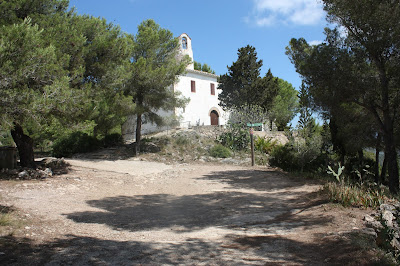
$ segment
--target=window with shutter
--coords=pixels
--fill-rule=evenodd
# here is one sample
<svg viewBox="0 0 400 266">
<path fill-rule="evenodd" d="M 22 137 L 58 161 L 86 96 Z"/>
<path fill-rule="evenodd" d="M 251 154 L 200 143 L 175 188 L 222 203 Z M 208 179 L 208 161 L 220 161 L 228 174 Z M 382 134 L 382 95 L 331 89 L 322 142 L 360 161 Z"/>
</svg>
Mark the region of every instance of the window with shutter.
<svg viewBox="0 0 400 266">
<path fill-rule="evenodd" d="M 211 91 L 211 95 L 215 95 L 215 84 L 211 83 L 210 85 Z"/>
<path fill-rule="evenodd" d="M 192 80 L 191 83 L 191 92 L 194 92 L 192 93 L 196 92 L 195 81 Z"/>
</svg>

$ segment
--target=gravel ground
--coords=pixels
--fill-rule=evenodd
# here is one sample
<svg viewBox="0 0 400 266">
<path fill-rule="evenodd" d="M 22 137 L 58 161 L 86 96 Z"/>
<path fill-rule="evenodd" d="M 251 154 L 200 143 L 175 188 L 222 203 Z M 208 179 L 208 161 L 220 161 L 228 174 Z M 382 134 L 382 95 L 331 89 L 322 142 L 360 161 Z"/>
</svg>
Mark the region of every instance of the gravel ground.
<svg viewBox="0 0 400 266">
<path fill-rule="evenodd" d="M 70 173 L 40 181 L 0 181 L 0 205 L 14 207 L 24 224 L 12 234 L 3 232 L 0 238 L 0 264 L 23 265 L 182 265 L 318 265 L 369 264 L 374 262 L 375 251 L 364 246 L 372 245 L 362 222 L 363 215 L 369 210 L 345 209 L 326 202 L 319 192 L 320 185 L 293 178 L 278 170 L 264 167 L 254 168 L 220 164 L 178 164 L 168 165 L 160 163 L 136 160 L 67 160 L 71 165 Z"/>
</svg>

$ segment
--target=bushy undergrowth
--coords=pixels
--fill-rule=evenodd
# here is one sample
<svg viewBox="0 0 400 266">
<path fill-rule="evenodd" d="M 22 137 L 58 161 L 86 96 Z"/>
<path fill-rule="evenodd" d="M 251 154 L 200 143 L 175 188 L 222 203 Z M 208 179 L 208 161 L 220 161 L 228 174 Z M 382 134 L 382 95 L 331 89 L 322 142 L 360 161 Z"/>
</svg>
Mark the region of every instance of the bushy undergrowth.
<svg viewBox="0 0 400 266">
<path fill-rule="evenodd" d="M 365 186 L 361 186 L 357 184 L 349 184 L 343 183 L 329 182 L 324 185 L 324 189 L 327 193 L 329 198 L 332 202 L 340 203 L 342 205 L 346 207 L 350 206 L 359 207 L 370 207 L 374 208 L 379 206 L 385 202 L 386 194 L 385 190 L 382 188 L 377 188 Z"/>
<path fill-rule="evenodd" d="M 74 132 L 64 137 L 62 137 L 55 141 L 52 146 L 52 156 L 57 157 L 69 157 L 74 154 L 78 153 L 82 153 L 91 152 L 96 150 L 102 147 L 109 147 L 121 144 L 123 143 L 122 136 L 118 133 L 107 135 L 102 139 L 100 140 L 95 137 L 82 132 Z"/>
<path fill-rule="evenodd" d="M 277 145 L 273 147 L 270 153 L 271 156 L 269 162 L 271 166 L 275 166 L 280 168 L 286 171 L 295 172 L 320 172 L 324 169 L 326 164 L 327 158 L 325 154 L 320 152 L 316 152 L 310 148 L 311 149 L 306 150 L 305 145 L 299 148 L 292 145 L 290 143 L 283 145 Z M 300 148 L 301 150 L 299 153 Z"/>
<path fill-rule="evenodd" d="M 12 211 L 12 209 L 8 207 L 0 205 L 0 226 L 6 226 L 11 225 L 13 224 L 13 220 L 11 215 Z"/>
<path fill-rule="evenodd" d="M 257 136 L 255 139 L 254 144 L 255 150 L 259 151 L 263 153 L 270 154 L 277 146 L 277 140 L 272 140 L 272 138 L 260 137 Z"/>
<path fill-rule="evenodd" d="M 85 133 L 79 132 L 75 132 L 71 134 L 61 138 L 55 141 L 52 147 L 53 147 L 52 155 L 56 157 L 69 157 L 76 153 L 82 153 L 94 151 L 102 146 L 100 141 L 96 138 Z"/>
<path fill-rule="evenodd" d="M 231 124 L 230 126 L 229 124 L 228 130 L 217 137 L 217 142 L 218 142 L 224 146 L 237 151 L 248 149 L 250 141 L 250 138 L 248 130 L 240 125 L 235 124 Z"/>
<path fill-rule="evenodd" d="M 214 146 L 210 149 L 210 154 L 212 157 L 219 158 L 226 158 L 231 157 L 231 151 L 227 148 L 224 146 L 220 144 L 218 144 Z"/>
<path fill-rule="evenodd" d="M 102 142 L 103 142 L 104 147 L 111 147 L 123 144 L 123 138 L 121 134 L 117 133 L 113 133 L 105 136 Z"/>
</svg>

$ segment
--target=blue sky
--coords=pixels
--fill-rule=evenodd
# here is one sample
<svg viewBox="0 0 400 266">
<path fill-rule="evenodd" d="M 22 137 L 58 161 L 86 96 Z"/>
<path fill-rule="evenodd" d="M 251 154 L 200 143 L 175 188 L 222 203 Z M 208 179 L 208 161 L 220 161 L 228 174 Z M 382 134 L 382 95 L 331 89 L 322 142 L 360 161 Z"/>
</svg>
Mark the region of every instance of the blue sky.
<svg viewBox="0 0 400 266">
<path fill-rule="evenodd" d="M 136 34 L 138 25 L 144 20 L 153 18 L 161 27 L 169 29 L 176 37 L 185 32 L 191 37 L 195 61 L 206 63 L 220 75 L 227 73 L 227 67 L 237 60 L 237 50 L 249 44 L 255 47 L 258 54 L 258 58 L 263 60 L 264 65 L 262 71 L 263 76 L 270 67 L 273 75 L 292 83 L 296 89 L 300 86 L 301 80 L 285 53 L 285 49 L 291 38 L 304 37 L 308 42 L 317 43 L 324 40 L 323 30 L 327 25 L 324 12 L 318 0 L 203 0 L 199 1 L 187 0 L 70 0 L 70 7 L 74 6 L 78 14 L 86 14 L 98 17 L 104 17 L 107 21 L 120 26 L 124 32 Z"/>
</svg>

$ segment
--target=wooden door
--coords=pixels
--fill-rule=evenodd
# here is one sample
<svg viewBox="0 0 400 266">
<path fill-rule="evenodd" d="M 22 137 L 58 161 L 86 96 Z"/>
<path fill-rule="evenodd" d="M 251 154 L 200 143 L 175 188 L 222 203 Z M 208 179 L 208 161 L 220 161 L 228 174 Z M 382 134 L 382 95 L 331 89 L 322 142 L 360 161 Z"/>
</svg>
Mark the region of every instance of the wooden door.
<svg viewBox="0 0 400 266">
<path fill-rule="evenodd" d="M 211 125 L 219 125 L 219 117 L 217 112 L 216 111 L 212 111 L 210 114 L 211 120 Z"/>
</svg>

